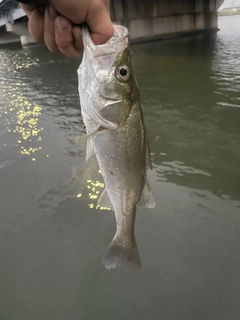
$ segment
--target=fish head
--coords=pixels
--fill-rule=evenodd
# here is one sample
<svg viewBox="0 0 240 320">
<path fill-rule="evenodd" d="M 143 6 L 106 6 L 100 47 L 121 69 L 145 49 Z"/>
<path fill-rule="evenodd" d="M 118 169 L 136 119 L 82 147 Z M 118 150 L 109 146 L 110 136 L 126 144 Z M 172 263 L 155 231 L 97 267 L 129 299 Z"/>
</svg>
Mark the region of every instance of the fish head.
<svg viewBox="0 0 240 320">
<path fill-rule="evenodd" d="M 113 129 L 122 125 L 129 116 L 133 102 L 138 98 L 139 94 L 133 71 L 132 56 L 128 41 L 128 30 L 123 26 L 114 25 L 114 35 L 107 43 L 100 45 L 95 45 L 92 41 L 88 28 L 82 28 L 83 35 L 84 51 L 83 60 L 78 70 L 79 82 L 79 89 L 82 111 L 94 123 L 95 127 L 99 126 Z"/>
<path fill-rule="evenodd" d="M 109 65 L 109 68 L 103 69 L 99 68 L 96 74 L 99 84 L 99 94 L 106 99 L 117 100 L 131 99 L 131 96 L 135 82 L 131 58 L 131 52 L 128 46 L 118 55 L 113 63 Z"/>
<path fill-rule="evenodd" d="M 132 106 L 134 101 L 138 97 L 139 93 L 134 75 L 132 61 L 132 54 L 128 45 L 123 51 L 119 53 L 112 64 L 110 62 L 108 68 L 103 69 L 99 68 L 96 73 L 96 75 L 98 92 L 97 96 L 101 99 L 101 107 L 100 114 L 108 120 L 120 125 L 124 123 L 128 117 Z"/>
</svg>

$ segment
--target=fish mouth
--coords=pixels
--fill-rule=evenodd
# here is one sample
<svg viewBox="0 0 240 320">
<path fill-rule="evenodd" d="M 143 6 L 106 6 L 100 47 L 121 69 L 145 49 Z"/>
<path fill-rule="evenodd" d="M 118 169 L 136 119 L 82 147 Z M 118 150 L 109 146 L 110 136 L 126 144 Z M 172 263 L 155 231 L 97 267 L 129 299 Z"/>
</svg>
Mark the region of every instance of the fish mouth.
<svg viewBox="0 0 240 320">
<path fill-rule="evenodd" d="M 125 100 L 123 99 L 118 99 L 120 100 L 110 99 L 112 98 L 108 99 L 107 100 L 105 104 L 105 107 L 121 103 Z"/>
<path fill-rule="evenodd" d="M 102 99 L 105 100 L 104 106 L 105 106 L 121 103 L 127 101 L 132 101 L 131 96 L 127 95 L 126 96 L 122 96 L 118 98 L 115 98 L 106 96 L 102 96 Z"/>
<path fill-rule="evenodd" d="M 128 98 L 129 95 L 128 94 L 124 95 L 120 94 L 122 95 L 117 96 L 117 95 L 114 97 L 106 95 L 103 93 L 102 95 L 100 94 L 101 95 L 103 99 L 114 101 L 124 100 Z"/>
</svg>

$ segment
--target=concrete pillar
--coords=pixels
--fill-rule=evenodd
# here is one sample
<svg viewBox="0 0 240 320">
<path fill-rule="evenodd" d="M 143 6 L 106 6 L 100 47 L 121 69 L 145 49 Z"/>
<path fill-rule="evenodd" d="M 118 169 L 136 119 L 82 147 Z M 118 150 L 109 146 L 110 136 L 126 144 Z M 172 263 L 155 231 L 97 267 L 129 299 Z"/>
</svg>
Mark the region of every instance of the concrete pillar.
<svg viewBox="0 0 240 320">
<path fill-rule="evenodd" d="M 24 35 L 20 37 L 21 42 L 22 46 L 22 47 L 26 47 L 33 44 L 36 44 L 35 40 L 29 35 Z"/>
<path fill-rule="evenodd" d="M 29 33 L 28 28 L 28 23 L 26 22 L 18 22 L 13 24 L 9 23 L 6 24 L 6 29 L 7 31 L 20 37 L 20 40 L 23 47 L 25 47 L 36 43 Z"/>
<path fill-rule="evenodd" d="M 13 24 L 8 22 L 5 26 L 7 31 L 19 36 L 25 35 L 23 36 L 25 36 L 29 35 L 28 28 L 28 23 L 26 22 L 19 22 L 13 23 Z"/>
</svg>

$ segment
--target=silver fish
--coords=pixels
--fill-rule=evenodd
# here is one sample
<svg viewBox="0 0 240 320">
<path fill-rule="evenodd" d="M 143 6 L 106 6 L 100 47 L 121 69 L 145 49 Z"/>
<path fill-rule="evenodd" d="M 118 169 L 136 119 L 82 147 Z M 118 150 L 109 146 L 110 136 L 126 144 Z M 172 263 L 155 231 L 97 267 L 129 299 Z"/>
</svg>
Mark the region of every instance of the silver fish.
<svg viewBox="0 0 240 320">
<path fill-rule="evenodd" d="M 102 261 L 106 268 L 111 269 L 117 267 L 134 265 L 141 268 L 141 262 L 134 234 L 134 228 L 137 205 L 152 208 L 156 205 L 147 177 L 147 170 L 151 168 L 151 161 L 148 141 L 145 128 L 140 101 L 140 95 L 134 75 L 132 61 L 132 54 L 129 47 L 128 38 L 128 31 L 125 27 L 114 25 L 114 36 L 104 45 L 93 45 L 88 29 L 84 26 L 83 31 L 84 52 L 82 62 L 78 70 L 79 90 L 81 110 L 88 137 L 87 146 L 86 161 L 95 153 L 105 184 L 105 189 L 99 199 L 98 204 L 105 207 L 109 207 L 115 212 L 117 231 L 112 241 L 104 255 Z"/>
</svg>

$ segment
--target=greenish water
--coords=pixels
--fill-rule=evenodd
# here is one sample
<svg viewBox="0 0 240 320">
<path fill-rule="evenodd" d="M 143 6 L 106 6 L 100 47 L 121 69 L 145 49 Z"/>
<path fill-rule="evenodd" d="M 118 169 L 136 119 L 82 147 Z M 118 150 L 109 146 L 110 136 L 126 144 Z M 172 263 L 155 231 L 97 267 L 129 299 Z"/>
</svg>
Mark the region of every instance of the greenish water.
<svg viewBox="0 0 240 320">
<path fill-rule="evenodd" d="M 102 189 L 100 173 L 90 175 L 85 159 L 85 144 L 76 145 L 74 140 L 77 135 L 84 133 L 78 99 L 76 72 L 79 62 L 51 54 L 44 48 L 40 47 L 24 50 L 0 50 L 0 320 L 63 320 L 67 319 L 142 320 L 156 319 L 177 320 L 236 320 L 240 318 L 240 87 L 240 16 L 219 17 L 220 32 L 215 36 L 179 39 L 171 41 L 137 45 L 133 47 L 137 77 L 142 97 L 143 110 L 151 147 L 154 169 L 149 175 L 156 198 L 157 205 L 154 210 L 138 209 L 136 224 L 136 236 L 143 266 L 141 271 L 106 271 L 101 264 L 101 257 L 116 231 L 114 215 L 111 211 L 95 210 L 96 200 Z"/>
<path fill-rule="evenodd" d="M 240 13 L 240 11 L 235 11 L 237 12 L 220 12 L 219 11 L 218 16 L 224 16 L 239 15 Z"/>
</svg>

